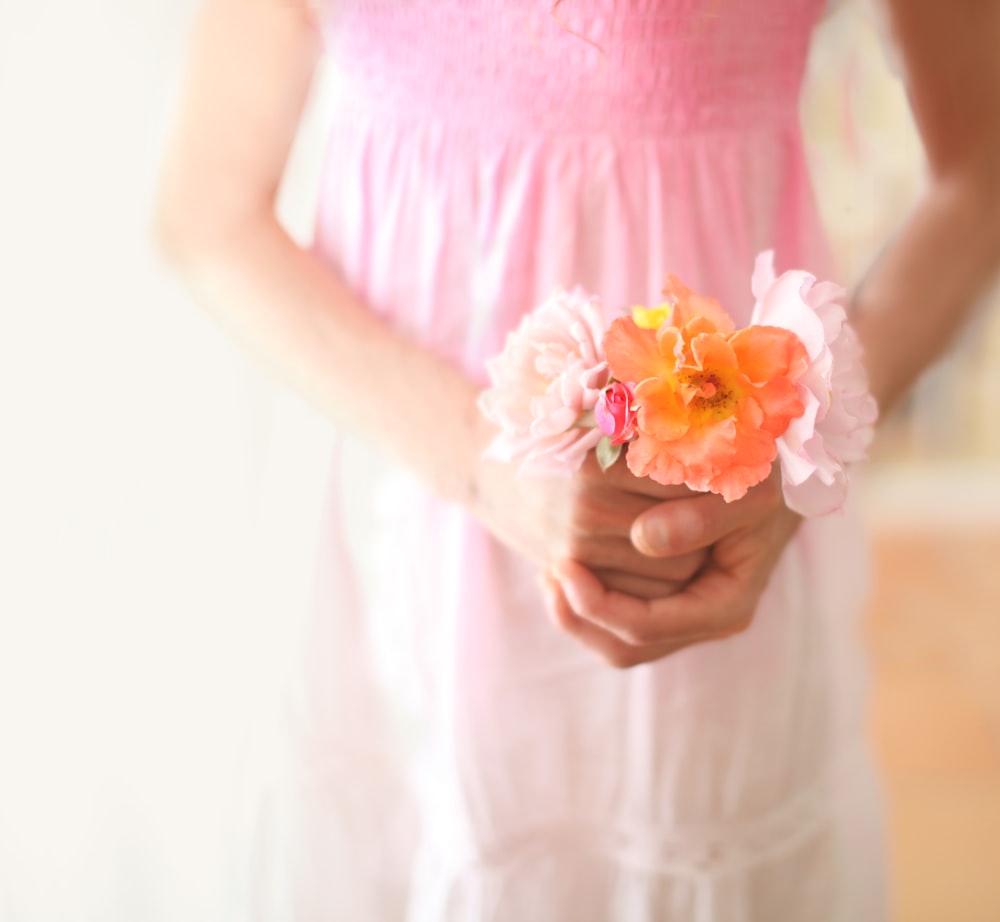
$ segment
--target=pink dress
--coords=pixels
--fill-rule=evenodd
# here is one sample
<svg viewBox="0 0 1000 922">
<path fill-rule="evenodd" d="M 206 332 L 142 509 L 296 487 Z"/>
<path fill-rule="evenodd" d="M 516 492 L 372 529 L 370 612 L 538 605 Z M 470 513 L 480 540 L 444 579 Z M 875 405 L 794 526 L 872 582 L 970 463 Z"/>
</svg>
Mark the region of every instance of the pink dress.
<svg viewBox="0 0 1000 922">
<path fill-rule="evenodd" d="M 535 572 L 456 507 L 436 500 L 406 473 L 345 436 L 338 439 L 331 469 L 327 535 L 319 552 L 317 594 L 294 697 L 285 718 L 285 767 L 262 815 L 252 897 L 258 918 L 390 922 L 875 922 L 883 917 L 879 811 L 862 729 L 865 679 L 856 633 L 866 573 L 854 513 L 806 523 L 777 569 L 751 629 L 726 641 L 697 646 L 648 666 L 618 672 L 551 626 L 544 613 Z M 333 0 L 319 16 L 340 76 L 317 220 L 317 251 L 388 321 L 484 382 L 484 360 L 499 351 L 509 330 L 555 286 L 579 284 L 601 297 L 609 312 L 655 299 L 669 270 L 747 320 L 753 256 L 773 246 L 779 267 L 830 271 L 799 139 L 798 94 L 811 32 L 824 0 L 564 0 L 554 12 L 551 0 Z"/>
</svg>

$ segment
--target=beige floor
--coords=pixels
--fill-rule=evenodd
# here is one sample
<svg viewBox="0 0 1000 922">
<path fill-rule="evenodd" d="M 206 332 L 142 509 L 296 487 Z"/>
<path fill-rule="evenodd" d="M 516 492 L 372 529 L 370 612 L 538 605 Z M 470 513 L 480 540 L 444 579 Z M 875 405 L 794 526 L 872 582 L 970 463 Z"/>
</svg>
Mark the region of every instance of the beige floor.
<svg viewBox="0 0 1000 922">
<path fill-rule="evenodd" d="M 912 530 L 880 534 L 874 542 L 879 575 L 868 626 L 875 667 L 875 691 L 872 728 L 886 786 L 896 922 L 998 922 L 1000 918 L 1000 530 L 976 532 Z"/>
</svg>

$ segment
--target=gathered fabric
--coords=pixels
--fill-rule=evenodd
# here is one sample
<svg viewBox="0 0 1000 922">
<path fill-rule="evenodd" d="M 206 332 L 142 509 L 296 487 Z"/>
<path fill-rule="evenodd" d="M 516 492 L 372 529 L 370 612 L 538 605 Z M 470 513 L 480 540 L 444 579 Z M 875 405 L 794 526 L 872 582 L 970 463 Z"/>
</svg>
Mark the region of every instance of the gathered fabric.
<svg viewBox="0 0 1000 922">
<path fill-rule="evenodd" d="M 323 542 L 317 550 L 317 588 L 296 682 L 281 723 L 284 756 L 261 807 L 254 896 L 258 918 L 450 922 L 653 922 L 878 922 L 883 910 L 878 802 L 863 733 L 866 675 L 856 631 L 867 577 L 856 511 L 804 523 L 778 565 L 749 630 L 628 671 L 616 671 L 549 623 L 535 567 L 502 546 L 461 508 L 434 498 L 412 476 L 347 435 L 338 435 L 331 463 Z M 316 251 L 385 321 L 485 384 L 485 361 L 500 351 L 510 330 L 558 284 L 599 295 L 609 321 L 631 305 L 655 303 L 668 271 L 721 302 L 740 324 L 749 321 L 754 256 L 773 247 L 778 265 L 832 276 L 798 131 L 798 94 L 818 0 L 535 0 L 337 0 L 321 8 L 320 24 L 339 74 L 316 219 Z M 448 413 L 448 395 L 429 395 Z"/>
</svg>

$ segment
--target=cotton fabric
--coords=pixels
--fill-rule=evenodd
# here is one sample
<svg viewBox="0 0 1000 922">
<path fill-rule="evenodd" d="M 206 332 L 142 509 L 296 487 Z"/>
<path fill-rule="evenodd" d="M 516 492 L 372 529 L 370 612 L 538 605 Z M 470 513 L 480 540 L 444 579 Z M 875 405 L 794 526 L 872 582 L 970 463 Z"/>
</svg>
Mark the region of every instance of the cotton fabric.
<svg viewBox="0 0 1000 922">
<path fill-rule="evenodd" d="M 865 674 L 856 633 L 866 566 L 854 511 L 805 523 L 779 563 L 749 631 L 630 670 L 617 672 L 548 622 L 535 568 L 499 544 L 459 507 L 433 498 L 414 478 L 346 435 L 338 435 L 331 464 L 313 610 L 282 729 L 281 766 L 260 798 L 250 897 L 256 918 L 440 922 L 875 922 L 883 917 L 878 805 L 863 729 Z M 508 332 L 557 285 L 579 285 L 602 298 L 608 322 L 631 304 L 654 302 L 668 271 L 719 300 L 741 325 L 750 319 L 750 274 L 757 251 L 775 248 L 778 270 L 797 267 L 830 277 L 831 265 L 811 192 L 799 131 L 798 96 L 812 26 L 822 12 L 822 0 L 566 0 L 555 8 L 547 0 L 338 0 L 320 8 L 319 21 L 342 84 L 333 108 L 316 224 L 316 252 L 387 322 L 485 384 L 484 362 L 501 350 Z"/>
</svg>

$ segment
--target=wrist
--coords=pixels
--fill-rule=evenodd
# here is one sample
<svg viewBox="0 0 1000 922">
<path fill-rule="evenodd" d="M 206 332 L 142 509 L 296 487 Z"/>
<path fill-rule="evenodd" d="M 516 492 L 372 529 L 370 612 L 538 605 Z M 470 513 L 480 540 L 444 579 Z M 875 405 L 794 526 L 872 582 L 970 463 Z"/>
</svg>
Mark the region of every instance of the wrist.
<svg viewBox="0 0 1000 922">
<path fill-rule="evenodd" d="M 437 469 L 436 484 L 437 492 L 447 500 L 458 503 L 473 515 L 481 516 L 484 493 L 484 481 L 487 475 L 486 466 L 492 463 L 483 457 L 486 448 L 495 434 L 495 430 L 483 416 L 478 407 L 479 388 L 470 383 L 456 402 L 456 412 L 452 415 L 453 429 L 452 435 L 437 440 L 437 460 L 433 462 Z"/>
</svg>

